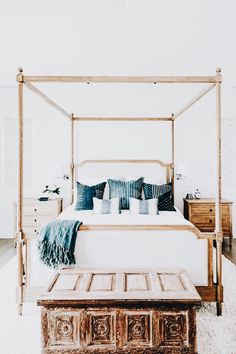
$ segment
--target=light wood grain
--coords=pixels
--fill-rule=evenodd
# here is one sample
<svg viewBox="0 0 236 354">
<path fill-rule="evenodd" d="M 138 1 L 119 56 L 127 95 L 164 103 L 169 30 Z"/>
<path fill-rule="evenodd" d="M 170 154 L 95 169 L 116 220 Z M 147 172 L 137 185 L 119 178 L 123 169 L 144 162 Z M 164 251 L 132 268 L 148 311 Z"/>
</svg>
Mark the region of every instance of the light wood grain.
<svg viewBox="0 0 236 354">
<path fill-rule="evenodd" d="M 49 291 L 40 296 L 38 300 L 38 304 L 43 305 L 50 303 L 55 305 L 63 302 L 69 304 L 72 299 L 74 303 L 83 303 L 87 301 L 87 305 L 96 300 L 107 301 L 112 300 L 117 303 L 121 300 L 130 300 L 134 299 L 139 301 L 146 300 L 164 301 L 167 300 L 179 301 L 180 303 L 194 300 L 199 301 L 200 297 L 196 290 L 192 284 L 189 276 L 183 269 L 159 269 L 151 268 L 145 269 L 139 268 L 129 269 L 87 269 L 79 268 L 77 269 L 71 269 L 59 270 L 54 279 L 48 287 Z M 119 277 L 122 281 L 117 283 L 117 273 L 119 273 Z M 85 286 L 84 279 L 87 283 Z M 90 274 L 89 278 L 86 274 Z"/>
<path fill-rule="evenodd" d="M 24 82 L 67 82 L 90 83 L 153 83 L 151 84 L 160 83 L 216 83 L 216 76 L 30 76 L 26 75 L 28 76 L 24 76 Z"/>
<path fill-rule="evenodd" d="M 208 86 L 202 90 L 192 99 L 182 108 L 174 114 L 174 119 L 176 119 L 182 115 L 185 112 L 198 101 L 209 92 L 215 87 L 215 84 Z"/>
<path fill-rule="evenodd" d="M 23 122 L 23 83 L 19 81 L 18 86 L 18 192 L 17 215 L 17 248 L 18 270 L 18 285 L 19 289 L 18 306 L 18 312 L 21 316 L 22 312 L 23 292 L 22 285 L 23 287 L 23 256 L 22 252 L 23 238 L 24 237 L 23 232 L 23 137 L 23 127 L 24 129 Z M 22 74 L 23 70 L 20 69 L 19 72 L 20 76 Z"/>
<path fill-rule="evenodd" d="M 198 200 L 190 200 L 184 199 L 184 216 L 190 221 L 202 232 L 215 232 L 215 200 L 208 198 L 203 198 Z M 227 200 L 221 200 L 221 225 L 224 236 L 232 240 L 232 202 Z"/>
<path fill-rule="evenodd" d="M 172 164 L 164 163 L 163 161 L 155 159 L 112 159 L 100 159 L 94 160 L 90 159 L 92 160 L 85 160 L 81 162 L 78 164 L 76 165 L 79 167 L 83 166 L 87 164 L 110 164 L 108 163 L 115 164 L 126 164 L 124 163 L 131 164 L 158 164 L 162 167 L 172 167 Z"/>
<path fill-rule="evenodd" d="M 71 149 L 71 156 L 70 171 L 71 189 L 71 203 L 73 203 L 74 199 L 74 194 L 75 176 L 75 170 L 74 172 L 75 166 L 74 156 L 75 144 L 75 137 L 74 126 L 75 118 L 74 120 L 74 116 L 72 113 L 71 118 L 71 133 L 70 137 Z"/>
<path fill-rule="evenodd" d="M 25 82 L 26 87 L 39 96 L 41 99 L 54 108 L 60 113 L 64 116 L 71 120 L 71 115 L 62 108 L 54 101 L 50 98 L 44 93 L 40 90 L 30 83 L 29 82 Z"/>
<path fill-rule="evenodd" d="M 221 202 L 222 196 L 221 183 L 222 185 L 221 178 L 222 178 L 221 173 L 221 69 L 217 67 L 216 72 L 216 78 L 218 79 L 216 85 L 216 184 L 215 217 L 216 246 L 216 253 L 217 251 L 216 260 L 216 268 L 217 290 L 217 313 L 221 315 L 222 307 L 222 248 L 222 244 L 223 238 L 222 227 Z"/>
<path fill-rule="evenodd" d="M 171 141 L 172 159 L 172 173 L 171 177 L 172 185 L 172 193 L 173 203 L 174 205 L 175 193 L 174 195 L 175 187 L 175 129 L 174 114 L 172 114 L 172 118 L 171 131 Z"/>
<path fill-rule="evenodd" d="M 94 121 L 98 122 L 103 121 L 112 122 L 123 121 L 121 122 L 128 121 L 126 122 L 147 121 L 173 121 L 172 116 L 162 117 L 84 117 L 74 116 L 74 120 L 78 122 L 79 121 Z"/>
</svg>

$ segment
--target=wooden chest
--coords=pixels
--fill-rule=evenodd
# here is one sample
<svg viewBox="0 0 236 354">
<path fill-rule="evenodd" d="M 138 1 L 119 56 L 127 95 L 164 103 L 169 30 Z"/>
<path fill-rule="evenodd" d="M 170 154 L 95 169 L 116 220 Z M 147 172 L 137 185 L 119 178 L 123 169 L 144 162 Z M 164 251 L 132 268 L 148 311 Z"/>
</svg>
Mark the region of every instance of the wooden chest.
<svg viewBox="0 0 236 354">
<path fill-rule="evenodd" d="M 130 354 L 192 354 L 197 353 L 196 346 L 196 330 L 195 305 L 200 304 L 201 299 L 191 282 L 189 276 L 182 270 L 135 269 L 111 270 L 76 269 L 68 268 L 58 272 L 46 292 L 37 300 L 41 308 L 42 353 L 73 354 L 79 353 L 90 354 L 119 354 L 123 353 Z"/>
<path fill-rule="evenodd" d="M 203 199 L 196 199 L 190 200 L 184 199 L 184 214 L 185 218 L 192 222 L 200 231 L 205 232 L 215 232 L 215 204 L 213 199 Z M 231 246 L 232 234 L 232 202 L 223 200 L 221 209 L 222 215 L 222 228 L 224 237 L 229 237 Z"/>
</svg>

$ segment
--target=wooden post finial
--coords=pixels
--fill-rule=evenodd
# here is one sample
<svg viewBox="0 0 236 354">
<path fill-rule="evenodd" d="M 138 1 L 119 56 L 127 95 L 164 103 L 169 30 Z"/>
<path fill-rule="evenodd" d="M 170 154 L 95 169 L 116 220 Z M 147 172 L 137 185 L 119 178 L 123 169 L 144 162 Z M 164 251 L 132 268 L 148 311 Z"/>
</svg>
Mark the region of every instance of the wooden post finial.
<svg viewBox="0 0 236 354">
<path fill-rule="evenodd" d="M 23 68 L 22 67 L 18 67 L 17 71 L 18 69 L 18 72 L 16 78 L 17 81 L 23 83 Z"/>
</svg>

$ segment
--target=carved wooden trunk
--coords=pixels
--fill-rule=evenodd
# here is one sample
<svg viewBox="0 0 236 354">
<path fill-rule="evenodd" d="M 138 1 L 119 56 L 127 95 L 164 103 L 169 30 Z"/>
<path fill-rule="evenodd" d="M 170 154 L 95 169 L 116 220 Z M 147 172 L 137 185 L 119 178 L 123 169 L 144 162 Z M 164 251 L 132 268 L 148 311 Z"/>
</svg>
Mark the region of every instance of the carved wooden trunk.
<svg viewBox="0 0 236 354">
<path fill-rule="evenodd" d="M 90 354 L 94 353 L 111 354 L 155 354 L 196 354 L 196 318 L 194 305 L 200 304 L 201 300 L 185 271 L 179 270 L 135 269 L 118 270 L 64 269 L 58 272 L 46 293 L 38 299 L 38 305 L 42 306 L 41 311 L 42 343 L 42 353 L 72 354 L 79 353 Z"/>
</svg>

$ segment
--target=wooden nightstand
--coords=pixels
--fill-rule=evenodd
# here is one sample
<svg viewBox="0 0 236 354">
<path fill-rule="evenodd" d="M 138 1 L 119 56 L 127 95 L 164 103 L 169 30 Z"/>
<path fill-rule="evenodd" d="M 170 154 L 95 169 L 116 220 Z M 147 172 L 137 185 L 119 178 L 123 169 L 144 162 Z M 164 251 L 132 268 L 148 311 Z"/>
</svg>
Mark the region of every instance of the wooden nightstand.
<svg viewBox="0 0 236 354">
<path fill-rule="evenodd" d="M 184 199 L 184 217 L 194 224 L 200 231 L 205 232 L 215 232 L 215 208 L 214 199 L 208 199 L 202 198 L 204 199 L 196 199 L 190 200 Z M 230 248 L 232 244 L 232 201 L 222 200 L 222 225 L 223 233 L 224 237 L 229 237 Z"/>
<path fill-rule="evenodd" d="M 62 210 L 62 199 L 60 198 L 52 200 L 44 201 L 39 201 L 36 199 L 30 198 L 26 198 L 23 202 L 23 228 L 27 239 L 36 238 L 39 230 L 41 226 L 49 222 L 57 217 Z"/>
</svg>

